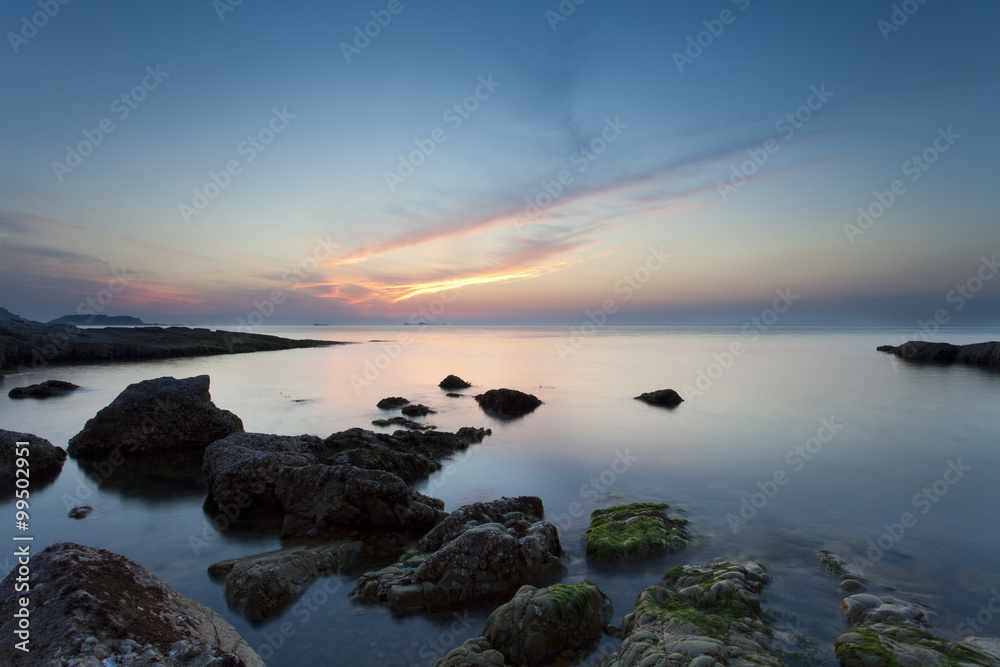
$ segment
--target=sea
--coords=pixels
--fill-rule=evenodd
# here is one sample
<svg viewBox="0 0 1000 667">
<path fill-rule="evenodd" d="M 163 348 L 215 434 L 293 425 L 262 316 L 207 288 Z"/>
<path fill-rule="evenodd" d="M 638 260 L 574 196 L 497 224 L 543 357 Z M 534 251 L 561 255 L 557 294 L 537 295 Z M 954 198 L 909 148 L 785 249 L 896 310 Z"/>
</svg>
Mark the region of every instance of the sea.
<svg viewBox="0 0 1000 667">
<path fill-rule="evenodd" d="M 839 604 L 845 595 L 815 553 L 832 549 L 862 570 L 869 591 L 925 605 L 937 634 L 956 641 L 969 634 L 1000 637 L 1000 503 L 1000 372 L 975 367 L 912 364 L 875 350 L 878 345 L 930 339 L 958 344 L 1000 340 L 1000 329 L 945 329 L 930 337 L 911 328 L 490 326 L 257 327 L 261 333 L 353 343 L 323 348 L 156 361 L 55 366 L 3 378 L 2 391 L 50 379 L 70 380 L 84 389 L 48 401 L 0 399 L 0 428 L 36 434 L 61 447 L 130 383 L 163 376 L 210 375 L 212 401 L 240 416 L 249 432 L 327 435 L 356 426 L 373 429 L 372 420 L 386 416 L 375 404 L 385 396 L 402 396 L 438 411 L 423 419 L 448 432 L 464 426 L 491 427 L 492 435 L 450 460 L 416 489 L 444 501 L 449 512 L 467 503 L 528 494 L 542 498 L 547 520 L 558 527 L 569 584 L 592 578 L 612 600 L 616 624 L 633 608 L 637 595 L 674 566 L 723 559 L 759 561 L 774 578 L 761 594 L 763 613 L 775 632 L 774 649 L 788 665 L 835 665 L 834 640 L 849 629 Z M 272 667 L 344 665 L 427 666 L 481 630 L 491 608 L 471 608 L 443 614 L 400 616 L 347 599 L 357 575 L 336 575 L 318 580 L 285 612 L 256 626 L 226 605 L 221 585 L 206 573 L 214 562 L 281 548 L 279 536 L 215 525 L 204 510 L 204 483 L 172 470 L 129 470 L 94 479 L 70 458 L 53 484 L 32 489 L 30 522 L 35 551 L 62 540 L 116 551 L 151 570 L 179 592 L 220 612 Z M 582 539 L 592 510 L 633 501 L 667 502 L 670 515 L 687 519 L 694 541 L 682 551 L 636 563 L 603 567 L 587 560 Z M 473 395 L 502 386 L 535 394 L 544 404 L 523 418 L 500 422 L 481 411 Z M 672 410 L 634 400 L 642 392 L 675 388 L 685 401 Z M 475 385 L 452 398 L 436 385 L 450 373 Z M 590 666 L 618 647 L 619 641 L 606 636 L 584 664 Z M 66 516 L 74 505 L 91 505 L 94 513 L 79 521 Z M 13 499 L 3 499 L 0 510 L 15 534 Z M 4 573 L 16 564 L 9 549 L 0 559 Z"/>
</svg>

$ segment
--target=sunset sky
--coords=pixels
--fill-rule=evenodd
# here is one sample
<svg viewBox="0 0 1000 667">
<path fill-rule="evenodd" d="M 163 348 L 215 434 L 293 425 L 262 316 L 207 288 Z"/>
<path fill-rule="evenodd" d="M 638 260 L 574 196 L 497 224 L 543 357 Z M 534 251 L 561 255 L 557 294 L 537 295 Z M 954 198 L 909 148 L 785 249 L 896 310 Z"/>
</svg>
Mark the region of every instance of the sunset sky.
<svg viewBox="0 0 1000 667">
<path fill-rule="evenodd" d="M 617 323 L 740 324 L 770 306 L 781 289 L 799 296 L 782 324 L 910 324 L 945 309 L 952 325 L 1000 324 L 1000 281 L 993 258 L 1000 250 L 996 183 L 1000 150 L 1000 4 L 991 0 L 945 2 L 716 0 L 711 2 L 487 1 L 373 0 L 369 1 L 181 0 L 166 2 L 7 0 L 0 9 L 3 116 L 0 135 L 0 305 L 32 319 L 49 320 L 98 301 L 104 313 L 136 315 L 150 321 L 227 324 L 264 309 L 268 324 L 402 322 L 443 297 L 439 321 L 515 323 L 575 322 L 611 300 Z"/>
</svg>

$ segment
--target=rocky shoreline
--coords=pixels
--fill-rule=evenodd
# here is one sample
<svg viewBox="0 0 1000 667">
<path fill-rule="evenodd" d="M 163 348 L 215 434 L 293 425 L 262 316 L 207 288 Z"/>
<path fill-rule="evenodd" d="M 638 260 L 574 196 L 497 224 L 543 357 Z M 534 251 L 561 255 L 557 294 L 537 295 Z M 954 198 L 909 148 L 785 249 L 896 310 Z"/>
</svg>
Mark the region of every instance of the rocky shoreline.
<svg viewBox="0 0 1000 667">
<path fill-rule="evenodd" d="M 52 364 L 110 361 L 127 361 L 202 356 L 323 347 L 347 343 L 309 339 L 295 340 L 271 335 L 184 327 L 134 327 L 80 328 L 72 324 L 52 325 L 18 319 L 0 321 L 0 372 L 38 370 Z"/>
<path fill-rule="evenodd" d="M 989 342 L 961 345 L 942 343 L 918 341 L 909 341 L 899 346 L 884 345 L 878 347 L 877 351 L 889 353 L 909 362 L 947 364 L 959 363 L 996 369 L 1000 369 L 1000 342 Z"/>
<path fill-rule="evenodd" d="M 164 377 L 131 384 L 68 441 L 69 454 L 84 468 L 177 458 L 200 461 L 207 515 L 230 526 L 281 537 L 282 549 L 216 562 L 206 572 L 221 587 L 228 608 L 258 625 L 288 610 L 319 578 L 337 576 L 357 580 L 347 597 L 357 605 L 386 608 L 394 614 L 434 614 L 472 606 L 493 608 L 480 633 L 438 658 L 437 667 L 575 665 L 587 660 L 602 667 L 741 667 L 786 665 L 761 602 L 771 578 L 764 563 L 728 558 L 673 567 L 655 584 L 644 589 L 617 626 L 610 599 L 593 579 L 564 584 L 569 558 L 582 557 L 610 571 L 679 551 L 701 536 L 686 520 L 670 516 L 664 503 L 638 502 L 593 510 L 580 554 L 569 556 L 539 497 L 526 496 L 471 503 L 447 512 L 443 501 L 415 491 L 412 483 L 428 478 L 448 458 L 483 441 L 490 431 L 473 425 L 451 433 L 424 427 L 386 433 L 354 428 L 326 436 L 247 433 L 239 416 L 213 404 L 208 375 L 179 379 Z M 214 611 L 184 597 L 137 564 L 109 551 L 61 542 L 31 558 L 32 622 L 45 630 L 32 636 L 33 657 L 64 665 L 261 666 L 265 661 Z M 975 636 L 956 643 L 933 634 L 930 610 L 897 597 L 869 592 L 877 587 L 835 552 L 819 551 L 819 562 L 839 580 L 846 629 L 828 650 L 845 667 L 1000 666 L 1000 639 Z M 522 417 L 544 404 L 536 397 L 509 388 L 477 394 L 482 411 L 500 421 Z M 0 431 L 0 442 L 29 441 L 33 462 L 51 461 L 51 474 L 58 474 L 67 452 L 31 434 Z M 18 600 L 13 593 L 16 569 L 7 576 L 0 594 L 0 632 L 13 633 Z M 408 399 L 389 396 L 376 409 L 406 411 Z M 621 640 L 615 649 L 595 656 L 603 636 Z M 0 661 L 13 662 L 12 646 L 0 644 Z M 129 468 L 152 477 L 154 466 Z M 0 461 L 3 473 L 13 471 L 13 461 Z M 422 405 L 415 418 L 436 412 Z M 87 521 L 88 506 L 74 517 Z"/>
</svg>

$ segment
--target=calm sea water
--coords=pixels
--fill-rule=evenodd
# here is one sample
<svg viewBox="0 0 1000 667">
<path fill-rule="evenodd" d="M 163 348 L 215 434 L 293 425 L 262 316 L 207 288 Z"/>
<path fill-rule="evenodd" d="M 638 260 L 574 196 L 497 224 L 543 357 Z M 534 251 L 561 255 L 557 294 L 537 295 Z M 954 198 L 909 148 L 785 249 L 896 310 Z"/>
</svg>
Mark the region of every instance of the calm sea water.
<svg viewBox="0 0 1000 667">
<path fill-rule="evenodd" d="M 488 425 L 494 434 L 449 463 L 417 489 L 444 500 L 449 511 L 470 502 L 526 494 L 540 496 L 563 541 L 569 583 L 592 577 L 612 599 L 618 620 L 632 608 L 636 595 L 674 565 L 707 561 L 719 556 L 759 560 L 775 576 L 762 601 L 789 664 L 834 664 L 832 641 L 845 630 L 836 580 L 819 566 L 814 552 L 825 547 L 865 561 L 873 592 L 890 591 L 934 608 L 936 632 L 960 639 L 964 618 L 979 615 L 983 635 L 1000 636 L 1000 621 L 985 606 L 1000 583 L 1000 419 L 1000 374 L 975 368 L 901 365 L 874 347 L 917 337 L 911 330 L 776 328 L 756 337 L 734 328 L 605 327 L 576 339 L 568 328 L 389 327 L 264 327 L 267 333 L 358 342 L 330 348 L 153 362 L 68 366 L 4 378 L 2 391 L 54 377 L 86 387 L 70 396 L 43 401 L 0 400 L 1 428 L 31 432 L 62 446 L 129 383 L 161 376 L 210 375 L 213 401 L 240 416 L 249 432 L 322 435 L 369 423 L 381 414 L 374 405 L 382 396 L 401 395 L 439 410 L 428 419 L 442 430 Z M 272 665 L 425 665 L 480 630 L 489 610 L 477 609 L 450 615 L 397 618 L 381 609 L 355 606 L 345 598 L 354 581 L 342 576 L 319 581 L 285 614 L 256 627 L 228 609 L 219 586 L 205 572 L 214 561 L 280 548 L 275 536 L 215 532 L 202 510 L 205 490 L 180 480 L 145 481 L 114 478 L 95 489 L 71 459 L 56 482 L 32 493 L 32 525 L 37 550 L 62 539 L 107 548 L 144 565 L 184 594 L 220 611 Z M 683 552 L 635 565 L 601 569 L 586 562 L 580 540 L 594 508 L 638 500 L 666 502 L 690 522 L 697 541 Z M 475 383 L 468 395 L 504 386 L 537 394 L 545 403 L 525 418 L 500 424 L 483 413 L 471 397 L 449 398 L 435 385 L 450 372 Z M 687 400 L 676 410 L 657 409 L 632 399 L 641 392 L 671 387 Z M 953 329 L 935 337 L 955 344 L 1000 339 L 998 329 Z M 96 510 L 79 522 L 65 517 L 70 506 L 86 503 Z M 14 517 L 11 500 L 1 502 L 0 516 Z M 615 642 L 606 638 L 599 651 L 613 650 Z M 734 342 L 743 353 L 727 357 Z M 0 557 L 4 573 L 14 564 Z"/>
</svg>

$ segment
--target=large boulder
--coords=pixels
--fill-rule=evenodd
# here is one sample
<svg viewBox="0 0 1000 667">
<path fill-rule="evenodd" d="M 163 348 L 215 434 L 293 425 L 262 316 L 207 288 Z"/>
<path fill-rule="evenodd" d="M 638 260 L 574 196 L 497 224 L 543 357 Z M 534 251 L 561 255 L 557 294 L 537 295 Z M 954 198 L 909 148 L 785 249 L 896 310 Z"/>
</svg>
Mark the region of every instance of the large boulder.
<svg viewBox="0 0 1000 667">
<path fill-rule="evenodd" d="M 539 584 L 563 574 L 565 567 L 558 558 L 561 548 L 555 526 L 541 520 L 540 513 L 520 511 L 517 506 L 536 506 L 536 498 L 495 500 L 496 507 L 491 510 L 484 504 L 464 512 L 460 508 L 457 519 L 447 519 L 442 527 L 425 537 L 418 546 L 418 551 L 410 554 L 394 565 L 362 576 L 349 597 L 360 602 L 386 604 L 395 611 L 440 610 L 510 598 L 523 584 Z M 503 522 L 489 520 L 498 515 Z"/>
<path fill-rule="evenodd" d="M 57 380 L 47 380 L 41 383 L 11 389 L 8 394 L 9 398 L 15 399 L 34 398 L 41 399 L 64 395 L 72 392 L 80 388 L 80 386 L 69 382 Z"/>
<path fill-rule="evenodd" d="M 268 514 L 283 515 L 286 525 L 319 532 L 337 525 L 367 525 L 373 527 L 427 530 L 445 516 L 442 501 L 418 494 L 399 476 L 390 472 L 361 468 L 347 461 L 360 459 L 371 464 L 378 452 L 356 452 L 354 456 L 315 436 L 285 436 L 250 433 L 232 435 L 211 445 L 205 452 L 203 466 L 210 492 L 209 505 L 221 508 L 244 507 L 236 521 L 252 520 Z M 389 457 L 387 461 L 405 467 L 401 459 Z"/>
<path fill-rule="evenodd" d="M 685 547 L 690 539 L 686 529 L 687 521 L 683 519 L 672 519 L 666 514 L 667 504 L 659 503 L 633 503 L 592 511 L 591 522 L 585 533 L 586 549 L 587 556 L 601 562 L 615 562 L 635 560 L 665 553 L 671 553 Z"/>
<path fill-rule="evenodd" d="M 601 667 L 636 667 L 650 665 L 676 665 L 695 666 L 724 665 L 732 667 L 768 666 L 780 667 L 784 664 L 769 651 L 772 634 L 762 619 L 758 594 L 770 578 L 761 566 L 751 562 L 740 564 L 724 561 L 705 566 L 687 566 L 672 568 L 658 584 L 647 588 L 639 595 L 634 611 L 625 617 L 622 628 L 623 640 L 620 649 L 602 660 Z"/>
<path fill-rule="evenodd" d="M 541 589 L 530 586 L 521 587 L 512 600 L 500 606 L 490 615 L 481 634 L 493 648 L 502 653 L 509 664 L 535 664 L 565 656 L 567 652 L 578 651 L 583 658 L 594 649 L 613 613 L 611 601 L 592 580 L 586 580 L 575 585 L 557 584 Z"/>
<path fill-rule="evenodd" d="M 23 458 L 28 462 L 28 481 L 49 480 L 59 475 L 67 456 L 66 451 L 51 444 L 48 440 L 29 433 L 17 432 L 0 429 L 0 488 L 11 488 L 15 485 L 18 458 Z M 25 447 L 15 444 L 19 442 L 27 442 L 28 457 L 18 456 L 18 450 Z"/>
<path fill-rule="evenodd" d="M 0 642 L 0 665 L 78 665 L 85 667 L 108 665 L 199 667 L 210 665 L 237 667 L 265 667 L 265 663 L 228 622 L 211 609 L 185 597 L 144 568 L 119 555 L 101 549 L 64 542 L 55 544 L 31 558 L 28 592 L 15 592 L 16 568 L 0 586 L 0 632 L 7 640 Z M 15 616 L 24 598 L 30 599 L 30 654 L 17 650 L 19 619 Z"/>
<path fill-rule="evenodd" d="M 178 380 L 172 377 L 164 377 L 143 381 L 129 385 L 108 405 L 87 422 L 82 431 L 69 440 L 68 451 L 72 457 L 100 457 L 118 451 L 155 453 L 170 450 L 203 450 L 213 442 L 234 433 L 242 433 L 244 429 L 241 419 L 231 412 L 216 407 L 209 394 L 210 379 L 207 374 Z"/>
<path fill-rule="evenodd" d="M 221 561 L 210 566 L 208 571 L 211 576 L 223 582 L 225 598 L 230 607 L 243 614 L 253 622 L 260 622 L 287 608 L 316 578 L 359 566 L 363 560 L 364 548 L 360 542 L 342 540 L 331 543 L 294 547 L 243 558 Z"/>
<path fill-rule="evenodd" d="M 489 390 L 482 394 L 476 395 L 475 399 L 483 410 L 492 416 L 501 419 L 511 419 L 521 416 L 534 410 L 543 403 L 536 396 L 513 389 L 502 388 Z"/>
</svg>

